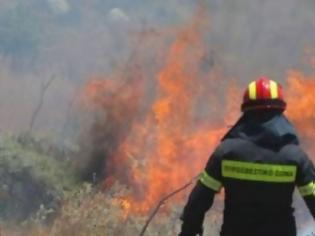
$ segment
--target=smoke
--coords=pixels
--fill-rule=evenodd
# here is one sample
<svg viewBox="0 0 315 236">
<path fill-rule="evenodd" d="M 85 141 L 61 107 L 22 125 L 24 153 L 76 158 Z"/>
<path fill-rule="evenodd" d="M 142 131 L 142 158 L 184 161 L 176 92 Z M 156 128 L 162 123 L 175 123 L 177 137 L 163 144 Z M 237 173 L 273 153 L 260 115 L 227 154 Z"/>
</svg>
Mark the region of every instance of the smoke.
<svg viewBox="0 0 315 236">
<path fill-rule="evenodd" d="M 192 16 L 196 5 L 187 0 L 183 1 L 173 0 L 166 3 L 155 1 L 150 2 L 138 0 L 130 2 L 125 0 L 104 2 L 99 0 L 85 1 L 50 0 L 44 1 L 32 0 L 25 3 L 25 1 L 14 0 L 12 1 L 1 1 L 1 17 L 0 24 L 2 38 L 6 39 L 21 40 L 12 45 L 6 45 L 2 41 L 1 48 L 4 56 L 20 61 L 14 48 L 24 46 L 28 48 L 25 52 L 32 70 L 36 67 L 49 63 L 58 67 L 62 65 L 71 77 L 87 78 L 90 73 L 109 72 L 112 68 L 112 60 L 124 61 L 130 52 L 130 41 L 122 38 L 130 38 L 130 33 L 141 30 L 145 27 L 162 28 L 182 24 Z M 310 1 L 304 0 L 298 2 L 291 0 L 253 2 L 245 0 L 229 1 L 210 0 L 207 7 L 211 16 L 210 20 L 212 27 L 211 31 L 207 32 L 210 43 L 222 60 L 222 64 L 228 67 L 235 76 L 235 72 L 247 77 L 263 72 L 268 73 L 283 74 L 287 68 L 301 65 L 305 48 L 313 43 L 314 34 L 311 30 L 315 23 L 313 12 L 315 5 Z M 126 21 L 124 25 L 117 25 L 112 19 Z"/>
<path fill-rule="evenodd" d="M 131 63 L 126 65 L 128 77 L 123 74 L 110 74 L 113 76 L 102 76 L 97 80 L 87 84 L 87 96 L 102 110 L 106 112 L 105 118 L 96 121 L 91 135 L 97 138 L 94 142 L 95 147 L 105 148 L 105 150 L 93 149 L 100 151 L 96 156 L 110 165 L 105 167 L 104 163 L 97 162 L 96 166 L 103 166 L 104 170 L 132 188 L 134 195 L 126 199 L 132 203 L 131 211 L 147 211 L 162 196 L 169 192 L 185 180 L 195 175 L 202 167 L 211 148 L 213 148 L 226 129 L 229 120 L 235 120 L 241 96 L 238 88 L 248 80 L 256 78 L 250 74 L 270 74 L 284 82 L 284 76 L 290 68 L 306 66 L 306 62 L 297 58 L 287 58 L 285 54 L 276 55 L 277 51 L 295 51 L 289 48 L 292 42 L 281 37 L 273 39 L 273 35 L 260 39 L 251 31 L 250 18 L 247 14 L 248 6 L 240 2 L 238 6 L 225 5 L 227 12 L 233 13 L 234 7 L 241 17 L 236 14 L 235 19 L 227 17 L 232 25 L 237 22 L 235 26 L 226 31 L 220 32 L 219 14 L 211 9 L 209 16 L 203 7 L 189 20 L 184 20 L 182 25 L 174 25 L 168 27 L 168 31 L 160 31 L 164 28 L 160 25 L 157 30 L 148 32 L 150 36 L 157 34 L 164 43 L 158 47 L 153 47 L 157 41 L 147 43 L 149 39 L 143 40 L 152 47 L 148 48 L 141 40 L 140 50 L 136 50 L 136 56 L 132 58 Z M 151 91 L 151 95 L 139 93 L 139 88 L 133 84 L 131 90 L 142 99 L 133 100 L 134 96 L 129 97 L 129 90 L 119 86 L 114 89 L 113 84 L 122 79 L 131 82 L 137 77 L 145 80 L 136 82 L 144 85 L 145 91 Z M 151 108 L 148 108 L 138 100 L 151 100 Z M 215 7 L 218 12 L 224 12 L 224 7 L 218 3 Z M 255 57 L 256 52 L 253 47 L 261 48 L 260 57 Z M 151 72 L 146 66 L 152 62 L 154 64 Z M 152 58 L 144 48 L 154 52 Z M 133 72 L 136 67 L 140 67 L 138 75 Z M 273 49 L 269 51 L 262 48 L 267 45 Z M 240 41 L 236 41 L 237 37 L 228 34 L 238 34 Z M 246 30 L 237 27 L 239 23 L 244 26 Z M 148 115 L 141 116 L 144 109 Z M 253 12 L 259 13 L 257 8 L 253 8 Z M 287 42 L 285 46 L 279 44 L 283 41 Z M 238 60 L 233 61 L 233 56 L 237 56 Z M 273 61 L 274 57 L 282 61 Z M 280 20 L 281 25 L 287 23 Z M 246 59 L 248 63 L 241 63 Z M 253 25 L 259 24 L 254 21 Z M 261 27 L 262 32 L 266 31 Z M 232 75 L 236 80 L 231 79 Z"/>
<path fill-rule="evenodd" d="M 70 10 L 70 6 L 67 0 L 48 0 L 48 2 L 50 5 L 52 9 L 55 13 L 65 14 L 66 13 Z"/>
<path fill-rule="evenodd" d="M 130 21 L 130 19 L 126 14 L 126 13 L 119 8 L 114 8 L 110 10 L 109 15 L 110 19 L 114 21 Z"/>
<path fill-rule="evenodd" d="M 166 2 L 137 0 L 104 1 L 97 0 L 87 1 L 53 0 L 41 1 L 37 0 L 23 1 L 19 0 L 7 1 L 0 2 L 0 49 L 2 84 L 1 89 L 5 90 L 4 76 L 10 81 L 14 80 L 17 85 L 14 92 L 8 95 L 2 93 L 1 100 L 4 104 L 0 109 L 1 128 L 24 127 L 29 112 L 37 99 L 36 84 L 53 74 L 57 74 L 67 85 L 58 88 L 59 93 L 63 93 L 64 102 L 58 99 L 58 104 L 63 104 L 63 108 L 59 110 L 55 102 L 46 105 L 60 118 L 73 98 L 72 94 L 67 96 L 68 91 L 64 91 L 64 87 L 71 87 L 74 91 L 93 75 L 98 74 L 108 74 L 125 64 L 132 53 L 138 42 L 138 37 L 135 33 L 150 29 L 158 30 L 172 29 L 190 20 L 196 7 L 196 2 L 174 0 Z M 216 63 L 223 67 L 225 74 L 240 79 L 242 84 L 261 74 L 271 75 L 275 80 L 282 80 L 288 69 L 294 67 L 309 71 L 306 61 L 305 50 L 313 46 L 315 18 L 314 13 L 315 4 L 309 0 L 298 1 L 288 0 L 275 1 L 269 0 L 257 2 L 244 0 L 230 1 L 210 0 L 206 7 L 210 13 L 210 18 L 204 19 L 211 24 L 211 30 L 205 32 L 208 44 L 216 58 Z M 151 36 L 158 43 L 152 49 L 167 44 L 168 40 L 161 42 L 158 34 Z M 15 119 L 2 118 L 8 115 L 8 108 L 12 102 L 17 104 L 10 112 L 15 111 L 12 115 Z M 50 123 L 58 123 L 60 119 L 55 120 L 55 115 L 45 119 Z M 51 91 L 47 95 L 53 102 L 57 97 Z M 30 84 L 27 88 L 18 85 L 23 83 Z M 45 127 L 44 121 L 40 128 Z"/>
<path fill-rule="evenodd" d="M 314 32 L 310 30 L 314 25 L 315 19 L 312 14 L 315 6 L 312 1 L 265 1 L 255 2 L 243 0 L 230 2 L 228 1 L 213 1 L 213 7 L 211 12 L 213 27 L 210 38 L 213 45 L 217 45 L 217 49 L 224 65 L 228 67 L 230 73 L 246 79 L 247 81 L 257 76 L 257 74 L 269 74 L 278 80 L 282 80 L 288 68 L 305 66 L 304 52 L 306 48 L 313 44 Z"/>
<path fill-rule="evenodd" d="M 195 171 L 206 161 L 208 153 L 217 140 L 211 140 L 214 136 L 218 139 L 224 130 L 216 129 L 233 121 L 238 114 L 241 87 L 263 73 L 284 83 L 287 73 L 295 67 L 306 75 L 312 72 L 314 64 L 309 64 L 309 59 L 313 60 L 314 49 L 315 3 L 311 0 L 268 0 L 260 1 L 238 0 L 209 0 L 203 7 L 202 14 L 195 14 L 201 1 L 181 0 L 159 1 L 133 0 L 45 0 L 0 0 L 0 131 L 19 132 L 28 130 L 32 115 L 38 103 L 42 84 L 47 82 L 53 76 L 57 77 L 46 92 L 43 105 L 35 124 L 34 131 L 58 135 L 64 139 L 83 134 L 89 139 L 82 142 L 82 165 L 87 164 L 85 158 L 96 157 L 86 166 L 88 174 L 96 170 L 102 177 L 104 170 L 118 173 L 123 181 L 127 179 L 135 185 L 146 179 L 155 180 L 148 172 L 161 165 L 163 170 L 170 171 L 169 160 L 175 160 L 178 171 L 191 167 L 191 171 Z M 158 146 L 152 148 L 155 141 L 152 133 L 157 135 L 160 144 L 167 144 L 186 160 L 185 164 L 169 151 L 162 153 Z M 91 110 L 82 108 L 82 88 L 93 89 L 88 91 L 96 107 Z M 130 161 L 119 167 L 115 163 L 105 168 L 106 159 L 118 154 Z M 136 189 L 141 197 L 150 189 L 151 205 L 160 196 L 155 193 L 155 184 Z M 182 85 L 183 94 L 172 83 L 172 79 Z M 131 172 L 124 171 L 130 167 L 137 175 L 131 176 Z M 141 128 L 147 123 L 151 124 L 148 131 Z M 165 191 L 165 182 L 156 183 Z M 170 175 L 164 172 L 162 180 L 168 179 Z M 179 184 L 183 180 L 177 178 L 172 182 Z M 151 157 L 155 161 L 150 165 L 146 164 Z M 146 147 L 141 154 L 136 148 Z M 186 172 L 185 178 L 191 177 L 192 172 Z M 155 122 L 160 119 L 164 121 L 155 126 Z M 154 98 L 160 98 L 162 103 L 155 102 Z M 192 136 L 197 129 L 198 138 Z M 161 162 L 160 153 L 166 158 Z M 195 163 L 196 155 L 201 158 Z M 178 145 L 183 145 L 183 149 L 179 150 Z M 128 148 L 128 152 L 118 153 Z M 157 90 L 158 82 L 162 86 Z M 188 100 L 188 106 L 182 104 Z M 197 94 L 192 100 L 188 98 Z M 310 113 L 309 120 L 314 118 Z M 149 107 L 155 103 L 154 109 Z"/>
</svg>

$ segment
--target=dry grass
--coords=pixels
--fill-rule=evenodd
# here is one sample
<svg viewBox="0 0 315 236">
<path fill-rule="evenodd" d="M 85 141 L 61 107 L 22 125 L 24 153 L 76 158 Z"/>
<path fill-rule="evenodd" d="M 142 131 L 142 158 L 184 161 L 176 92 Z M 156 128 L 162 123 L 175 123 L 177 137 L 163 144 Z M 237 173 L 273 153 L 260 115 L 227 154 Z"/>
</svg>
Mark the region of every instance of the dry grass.
<svg viewBox="0 0 315 236">
<path fill-rule="evenodd" d="M 44 226 L 40 213 L 38 218 L 34 218 L 19 229 L 9 230 L 8 228 L 4 235 L 21 236 L 87 236 L 91 235 L 96 236 L 138 236 L 145 222 L 147 216 L 142 216 L 130 214 L 126 214 L 126 210 L 124 205 L 120 199 L 127 194 L 126 188 L 116 183 L 107 193 L 97 192 L 89 185 L 85 185 L 65 201 L 55 221 L 49 226 Z M 150 225 L 145 235 L 150 236 L 172 236 L 177 235 L 180 229 L 180 222 L 179 217 L 182 209 L 182 205 L 173 206 L 168 212 L 162 212 L 158 213 Z M 210 236 L 214 236 L 218 235 L 220 217 L 215 210 L 209 216 L 205 223 L 206 235 Z"/>
<path fill-rule="evenodd" d="M 129 194 L 127 186 L 115 183 L 111 188 L 103 192 L 89 184 L 77 183 L 74 171 L 66 165 L 62 158 L 55 158 L 59 152 L 52 152 L 50 146 L 46 141 L 42 143 L 29 137 L 23 137 L 22 140 L 8 136 L 0 136 L 0 176 L 2 176 L 2 182 L 0 186 L 0 222 L 1 236 L 99 236 L 138 236 L 148 216 L 128 213 L 128 205 L 122 200 Z M 145 235 L 150 236 L 169 236 L 178 234 L 181 223 L 179 219 L 184 203 L 174 203 L 170 198 L 167 202 L 168 211 L 162 209 L 155 217 L 149 226 Z M 213 236 L 217 235 L 221 214 L 213 210 L 205 224 L 206 235 Z M 33 186 L 39 194 L 42 194 L 42 198 L 37 198 L 26 186 Z M 19 220 L 13 216 L 21 214 L 18 212 L 27 212 L 26 217 Z M 33 208 L 29 210 L 28 205 L 37 200 Z M 18 194 L 10 196 L 12 188 L 15 192 L 19 190 Z M 22 189 L 13 187 L 21 185 Z"/>
</svg>

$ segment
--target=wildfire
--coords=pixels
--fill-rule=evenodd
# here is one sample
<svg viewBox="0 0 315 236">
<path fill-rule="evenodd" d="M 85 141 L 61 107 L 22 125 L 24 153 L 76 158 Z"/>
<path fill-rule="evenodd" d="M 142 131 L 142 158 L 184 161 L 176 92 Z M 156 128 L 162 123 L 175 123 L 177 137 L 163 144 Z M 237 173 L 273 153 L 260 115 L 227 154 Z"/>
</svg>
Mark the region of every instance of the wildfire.
<svg viewBox="0 0 315 236">
<path fill-rule="evenodd" d="M 146 212 L 154 206 L 160 198 L 176 188 L 182 185 L 200 172 L 205 164 L 212 150 L 226 130 L 226 124 L 216 112 L 216 117 L 206 110 L 213 110 L 211 99 L 216 99 L 218 93 L 217 89 L 222 84 L 217 79 L 218 70 L 214 67 L 204 71 L 200 66 L 205 55 L 206 46 L 203 42 L 203 28 L 207 26 L 202 18 L 204 14 L 202 9 L 192 23 L 178 32 L 176 40 L 172 43 L 164 60 L 164 65 L 155 77 L 155 91 L 147 108 L 143 109 L 143 100 L 147 99 L 132 75 L 129 81 L 125 83 L 124 90 L 116 94 L 119 84 L 123 84 L 119 78 L 109 79 L 93 80 L 86 86 L 85 93 L 89 101 L 95 106 L 105 110 L 107 117 L 111 117 L 117 129 L 113 135 L 119 135 L 121 127 L 128 123 L 130 124 L 125 136 L 119 140 L 119 144 L 114 152 L 109 155 L 106 172 L 119 181 L 132 187 L 132 194 L 126 197 L 123 205 L 132 212 Z M 217 85 L 209 89 L 204 87 L 204 83 L 211 84 L 214 80 Z M 203 111 L 205 117 L 199 117 Z M 227 111 L 222 109 L 222 113 Z"/>
<path fill-rule="evenodd" d="M 120 202 L 127 213 L 132 212 L 144 213 L 151 209 L 163 196 L 187 182 L 201 171 L 213 149 L 226 131 L 231 122 L 235 121 L 239 113 L 242 87 L 232 80 L 223 81 L 219 68 L 213 67 L 206 70 L 200 67 L 207 50 L 203 41 L 202 27 L 205 27 L 199 13 L 194 22 L 179 32 L 176 39 L 170 47 L 166 56 L 163 60 L 164 64 L 156 76 L 143 71 L 135 75 L 131 73 L 128 81 L 124 82 L 121 77 L 110 79 L 100 79 L 91 81 L 85 88 L 85 95 L 92 104 L 98 109 L 103 109 L 107 115 L 106 124 L 113 126 L 111 136 L 105 137 L 119 136 L 116 148 L 108 154 L 106 169 L 111 181 L 115 179 L 131 187 L 132 192 Z M 314 127 L 315 121 L 315 79 L 311 75 L 309 78 L 298 72 L 291 71 L 288 75 L 287 84 L 288 115 L 292 120 L 299 130 L 305 143 L 315 139 Z M 143 92 L 152 81 L 139 80 L 139 78 L 154 78 L 155 90 L 148 96 Z M 314 152 L 310 144 L 308 150 Z M 94 132 L 102 132 L 101 129 Z"/>
<path fill-rule="evenodd" d="M 121 215 L 122 219 L 127 219 L 128 216 L 131 208 L 131 202 L 129 200 L 122 197 L 117 197 L 119 198 L 113 198 L 112 203 L 113 205 L 117 205 L 120 206 L 123 211 L 123 214 Z"/>
<path fill-rule="evenodd" d="M 288 86 L 286 93 L 287 95 L 288 110 L 287 113 L 289 117 L 294 123 L 303 141 L 303 145 L 307 148 L 308 153 L 314 156 L 315 152 L 313 143 L 315 139 L 315 92 L 315 75 L 305 75 L 301 72 L 292 70 L 288 74 L 287 82 Z"/>
</svg>

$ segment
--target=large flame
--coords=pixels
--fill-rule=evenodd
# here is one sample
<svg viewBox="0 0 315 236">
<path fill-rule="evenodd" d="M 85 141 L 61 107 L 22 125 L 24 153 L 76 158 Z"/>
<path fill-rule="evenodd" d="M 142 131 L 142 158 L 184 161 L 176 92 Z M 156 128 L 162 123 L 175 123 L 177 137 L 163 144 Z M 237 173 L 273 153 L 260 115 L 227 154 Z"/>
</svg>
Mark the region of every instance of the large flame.
<svg viewBox="0 0 315 236">
<path fill-rule="evenodd" d="M 241 85 L 231 79 L 225 78 L 220 74 L 220 69 L 214 66 L 205 69 L 202 65 L 208 50 L 203 41 L 205 24 L 203 20 L 206 15 L 198 13 L 193 23 L 180 30 L 176 38 L 169 48 L 163 66 L 154 77 L 155 90 L 148 94 L 143 91 L 153 82 L 142 78 L 153 76 L 138 70 L 136 74 L 132 70 L 127 82 L 121 77 L 115 75 L 111 78 L 103 78 L 90 81 L 85 88 L 85 96 L 89 99 L 89 104 L 106 112 L 107 116 L 105 124 L 112 126 L 112 135 L 118 137 L 116 148 L 108 154 L 107 172 L 110 176 L 107 180 L 115 179 L 131 187 L 131 194 L 123 197 L 122 202 L 127 212 L 146 212 L 150 209 L 166 194 L 181 186 L 199 173 L 204 166 L 209 156 L 230 124 L 235 121 L 238 115 L 241 101 Z M 288 109 L 287 113 L 297 127 L 302 137 L 304 144 L 311 144 L 315 138 L 314 128 L 315 120 L 315 83 L 314 76 L 304 76 L 301 72 L 289 71 L 287 81 L 287 91 Z M 313 154 L 312 145 L 307 145 L 308 151 Z"/>
<path fill-rule="evenodd" d="M 286 91 L 288 107 L 287 113 L 289 118 L 295 125 L 303 142 L 302 143 L 312 158 L 315 153 L 315 149 L 313 143 L 315 140 L 315 74 L 310 75 L 306 75 L 296 70 L 291 70 L 288 72 L 287 83 L 288 86 Z"/>
<path fill-rule="evenodd" d="M 133 191 L 130 196 L 125 197 L 131 204 L 128 210 L 140 212 L 145 212 L 153 207 L 159 199 L 171 191 L 185 183 L 198 174 L 205 164 L 211 152 L 226 130 L 226 120 L 221 120 L 222 116 L 217 114 L 226 112 L 218 102 L 225 103 L 216 97 L 222 93 L 222 84 L 218 79 L 218 68 L 203 69 L 200 65 L 205 56 L 205 46 L 203 42 L 203 29 L 208 25 L 203 21 L 204 13 L 201 9 L 192 23 L 188 26 L 180 30 L 175 40 L 171 45 L 166 56 L 164 65 L 155 77 L 155 89 L 153 97 L 149 102 L 148 108 L 143 111 L 138 110 L 144 99 L 149 99 L 150 96 L 145 97 L 139 88 L 138 83 L 131 78 L 125 85 L 122 91 L 112 96 L 112 91 L 118 92 L 116 88 L 120 88 L 120 79 L 113 79 L 93 80 L 86 87 L 85 92 L 90 101 L 107 111 L 112 118 L 118 131 L 125 122 L 130 124 L 127 135 L 120 142 L 119 146 L 109 159 L 107 170 L 114 178 L 131 186 Z M 200 117 L 201 109 L 210 111 L 204 111 L 204 117 Z M 228 107 L 233 108 L 231 101 Z M 203 86 L 209 84 L 209 89 Z M 232 96 L 235 90 L 231 91 Z"/>
</svg>

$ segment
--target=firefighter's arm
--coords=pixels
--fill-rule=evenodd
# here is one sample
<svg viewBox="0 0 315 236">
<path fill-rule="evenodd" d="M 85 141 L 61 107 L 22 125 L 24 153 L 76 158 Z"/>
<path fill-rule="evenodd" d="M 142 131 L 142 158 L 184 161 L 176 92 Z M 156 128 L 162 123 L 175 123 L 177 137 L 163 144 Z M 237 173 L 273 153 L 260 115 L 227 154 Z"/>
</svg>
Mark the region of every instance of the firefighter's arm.
<svg viewBox="0 0 315 236">
<path fill-rule="evenodd" d="M 307 156 L 307 155 L 303 153 L 300 164 L 298 167 L 297 177 L 296 182 L 298 189 L 300 193 L 304 199 L 306 204 L 310 211 L 314 219 L 315 217 L 315 170 L 314 166 L 312 162 Z"/>
<path fill-rule="evenodd" d="M 212 205 L 215 193 L 214 191 L 206 187 L 202 183 L 198 182 L 190 194 L 189 199 L 184 209 L 181 219 L 183 222 L 181 231 L 180 236 L 189 236 L 202 235 L 202 226 L 204 219 L 204 215 L 209 209 Z"/>
<path fill-rule="evenodd" d="M 181 231 L 180 236 L 189 236 L 202 235 L 202 227 L 204 219 L 205 213 L 209 210 L 212 205 L 215 194 L 220 190 L 222 186 L 221 181 L 221 158 L 220 149 L 218 148 L 212 155 L 209 160 L 205 169 L 200 175 L 199 179 L 196 185 L 193 189 L 190 195 L 181 218 L 183 222 Z"/>
</svg>

